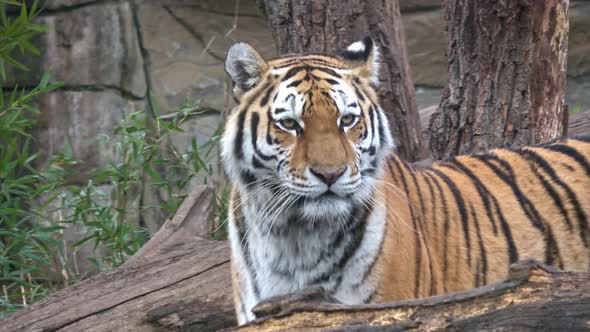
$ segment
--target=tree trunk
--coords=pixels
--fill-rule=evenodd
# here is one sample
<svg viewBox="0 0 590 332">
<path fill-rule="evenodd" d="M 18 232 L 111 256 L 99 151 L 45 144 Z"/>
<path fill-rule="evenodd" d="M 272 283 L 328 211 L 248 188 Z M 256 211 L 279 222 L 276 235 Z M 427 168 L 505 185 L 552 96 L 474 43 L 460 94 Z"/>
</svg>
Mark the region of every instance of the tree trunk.
<svg viewBox="0 0 590 332">
<path fill-rule="evenodd" d="M 212 190 L 201 187 L 194 191 L 183 203 L 174 218 L 166 223 L 140 251 L 121 267 L 95 276 L 53 294 L 47 298 L 21 310 L 13 315 L 0 320 L 0 332 L 30 331 L 147 331 L 210 331 L 235 326 L 235 322 L 229 263 L 229 248 L 225 242 L 205 240 L 196 236 L 200 231 L 199 225 L 207 223 L 213 200 Z"/>
<path fill-rule="evenodd" d="M 419 138 L 420 124 L 414 94 L 414 88 L 411 78 L 405 41 L 401 20 L 398 0 L 370 0 L 366 1 L 346 0 L 339 1 L 321 0 L 258 0 L 259 5 L 268 18 L 278 50 L 281 54 L 301 52 L 322 52 L 337 54 L 353 42 L 360 40 L 369 33 L 379 46 L 382 54 L 382 63 L 380 98 L 382 106 L 388 116 L 400 156 L 406 160 L 413 161 L 419 159 L 422 151 Z"/>
<path fill-rule="evenodd" d="M 433 115 L 429 126 L 430 136 L 430 149 L 435 159 L 445 159 L 458 154 L 480 152 L 497 147 L 517 147 L 544 142 L 563 135 L 567 112 L 564 104 L 567 46 L 569 25 L 567 0 L 514 0 L 498 1 L 476 0 L 447 0 L 444 2 L 448 31 L 449 85 L 445 90 L 437 112 Z"/>
<path fill-rule="evenodd" d="M 255 310 L 258 316 L 269 315 L 248 325 L 234 330 L 242 332 L 253 331 L 305 331 L 309 330 L 370 331 L 532 331 L 546 330 L 589 331 L 588 319 L 590 315 L 590 273 L 559 272 L 553 268 L 534 261 L 520 261 L 512 266 L 506 281 L 460 293 L 407 301 L 350 307 L 332 303 L 301 302 L 302 295 L 293 295 L 294 302 L 287 297 L 258 305 Z"/>
</svg>

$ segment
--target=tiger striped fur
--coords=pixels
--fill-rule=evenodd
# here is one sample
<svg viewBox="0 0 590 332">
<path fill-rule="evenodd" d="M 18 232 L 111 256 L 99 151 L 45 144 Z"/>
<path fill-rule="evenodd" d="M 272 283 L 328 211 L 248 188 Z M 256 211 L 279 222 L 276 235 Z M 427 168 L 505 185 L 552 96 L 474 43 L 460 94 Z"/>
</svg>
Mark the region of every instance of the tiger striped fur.
<svg viewBox="0 0 590 332">
<path fill-rule="evenodd" d="M 341 303 L 356 304 L 407 299 L 463 290 L 504 279 L 510 263 L 520 259 L 533 258 L 566 270 L 588 270 L 590 263 L 588 216 L 590 212 L 590 138 L 564 139 L 543 145 L 515 150 L 493 150 L 487 155 L 463 156 L 420 170 L 397 158 L 387 120 L 379 104 L 376 92 L 379 68 L 378 49 L 370 38 L 350 45 L 341 56 L 312 55 L 291 55 L 266 62 L 248 45 L 239 42 L 230 49 L 226 61 L 226 70 L 232 79 L 238 105 L 227 121 L 222 141 L 222 155 L 227 173 L 233 183 L 228 226 L 231 249 L 235 307 L 240 325 L 254 319 L 251 309 L 261 300 L 310 287 L 321 287 Z"/>
</svg>

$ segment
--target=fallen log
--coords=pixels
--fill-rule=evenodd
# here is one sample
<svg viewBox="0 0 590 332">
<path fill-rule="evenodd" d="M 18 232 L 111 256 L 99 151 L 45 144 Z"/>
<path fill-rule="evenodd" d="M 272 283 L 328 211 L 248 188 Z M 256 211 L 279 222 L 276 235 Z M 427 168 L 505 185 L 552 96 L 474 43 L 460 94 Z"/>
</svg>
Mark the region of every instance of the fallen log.
<svg viewBox="0 0 590 332">
<path fill-rule="evenodd" d="M 568 136 L 581 135 L 590 135 L 590 110 L 585 110 L 587 111 L 579 112 L 570 116 L 568 121 L 567 134 Z"/>
<path fill-rule="evenodd" d="M 112 271 L 105 272 L 60 291 L 0 321 L 0 331 L 213 331 L 235 326 L 229 265 L 229 250 L 225 242 L 206 240 L 194 234 L 203 229 L 197 225 L 208 220 L 213 198 L 212 190 L 201 187 L 187 198 L 174 218 L 166 223 L 138 253 L 122 266 Z M 590 330 L 590 273 L 561 272 L 531 260 L 512 265 L 507 281 L 464 292 L 416 300 L 363 306 L 344 306 L 327 297 L 318 296 L 313 290 L 266 301 L 254 309 L 259 319 L 233 331 L 334 330 L 362 331 L 379 329 L 427 331 L 438 330 L 535 330 L 540 328 L 576 330 Z"/>
<path fill-rule="evenodd" d="M 506 281 L 464 292 L 415 300 L 363 306 L 347 306 L 331 303 L 320 303 L 316 300 L 302 302 L 300 293 L 258 305 L 254 310 L 257 316 L 270 315 L 261 318 L 248 325 L 231 330 L 240 332 L 255 331 L 316 330 L 359 331 L 505 331 L 530 331 L 547 330 L 590 331 L 590 273 L 563 272 L 531 260 L 514 263 L 511 267 Z"/>
<path fill-rule="evenodd" d="M 195 235 L 207 222 L 214 198 L 211 190 L 201 186 L 186 198 L 173 219 L 167 222 L 140 251 L 121 267 L 95 276 L 55 293 L 43 300 L 25 308 L 9 317 L 0 320 L 0 331 L 179 331 L 209 331 L 235 326 L 235 321 L 232 302 L 231 281 L 229 267 L 229 249 L 225 242 L 206 240 Z"/>
</svg>

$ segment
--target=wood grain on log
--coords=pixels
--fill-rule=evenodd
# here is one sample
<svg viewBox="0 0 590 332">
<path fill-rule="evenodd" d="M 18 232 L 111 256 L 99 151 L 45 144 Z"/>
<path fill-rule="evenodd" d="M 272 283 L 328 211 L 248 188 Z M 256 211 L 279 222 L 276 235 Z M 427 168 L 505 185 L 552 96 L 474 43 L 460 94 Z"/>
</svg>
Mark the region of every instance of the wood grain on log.
<svg viewBox="0 0 590 332">
<path fill-rule="evenodd" d="M 102 273 L 60 291 L 0 321 L 0 331 L 167 331 L 171 330 L 198 331 L 217 330 L 235 325 L 229 265 L 229 249 L 225 242 L 205 240 L 195 235 L 196 225 L 207 222 L 212 204 L 213 195 L 211 190 L 201 186 L 186 199 L 173 219 L 166 222 L 162 228 L 135 256 L 122 266 L 114 270 Z"/>
<path fill-rule="evenodd" d="M 261 318 L 251 324 L 232 330 L 241 332 L 252 331 L 319 330 L 334 331 L 469 331 L 532 331 L 545 330 L 588 331 L 590 327 L 590 273 L 561 272 L 534 261 L 520 261 L 512 266 L 506 281 L 460 293 L 415 300 L 353 307 L 328 303 L 321 304 L 298 301 L 301 296 L 295 296 L 296 301 L 291 302 L 286 299 L 276 302 L 276 308 L 269 308 L 268 303 L 262 312 L 274 313 L 272 316 Z"/>
<path fill-rule="evenodd" d="M 569 117 L 568 125 L 567 130 L 567 136 L 583 135 L 587 135 L 586 136 L 590 135 L 590 110 L 585 110 L 587 111 L 579 112 Z"/>
<path fill-rule="evenodd" d="M 379 46 L 382 57 L 380 96 L 381 105 L 388 117 L 400 156 L 406 160 L 413 161 L 421 158 L 420 134 L 420 123 L 416 106 L 414 88 L 411 77 L 398 0 L 370 0 L 366 1 L 346 0 L 339 1 L 319 0 L 258 0 L 259 5 L 268 18 L 279 53 L 315 52 L 337 54 L 353 42 L 360 40 L 369 32 Z"/>
<path fill-rule="evenodd" d="M 549 0 L 545 1 L 525 0 L 492 1 L 482 0 L 446 0 L 444 3 L 448 29 L 449 84 L 444 90 L 438 111 L 433 115 L 429 126 L 430 136 L 430 148 L 434 159 L 446 159 L 455 155 L 486 151 L 498 147 L 516 147 L 545 142 L 564 134 L 564 123 L 568 114 L 564 102 L 568 32 L 569 28 L 568 10 L 569 0 Z"/>
</svg>

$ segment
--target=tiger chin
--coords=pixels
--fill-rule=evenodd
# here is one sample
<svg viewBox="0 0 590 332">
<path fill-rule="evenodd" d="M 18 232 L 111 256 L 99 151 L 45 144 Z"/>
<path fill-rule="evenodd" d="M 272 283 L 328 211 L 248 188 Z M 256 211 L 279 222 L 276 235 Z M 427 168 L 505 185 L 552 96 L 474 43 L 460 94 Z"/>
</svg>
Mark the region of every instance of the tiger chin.
<svg viewBox="0 0 590 332">
<path fill-rule="evenodd" d="M 515 150 L 493 150 L 487 155 L 463 156 L 422 169 L 415 168 L 396 157 L 391 132 L 377 96 L 379 81 L 379 50 L 370 37 L 352 44 L 339 55 L 297 54 L 266 61 L 249 45 L 237 42 L 228 52 L 224 66 L 233 83 L 233 92 L 238 105 L 228 118 L 222 140 L 222 156 L 226 171 L 233 185 L 228 226 L 232 255 L 232 273 L 235 307 L 239 324 L 255 319 L 251 308 L 267 298 L 318 287 L 343 304 L 373 303 L 414 298 L 459 291 L 499 281 L 505 277 L 510 263 L 529 257 L 566 270 L 588 270 L 590 262 L 588 217 L 590 213 L 590 138 L 564 139 L 543 145 Z"/>
</svg>

